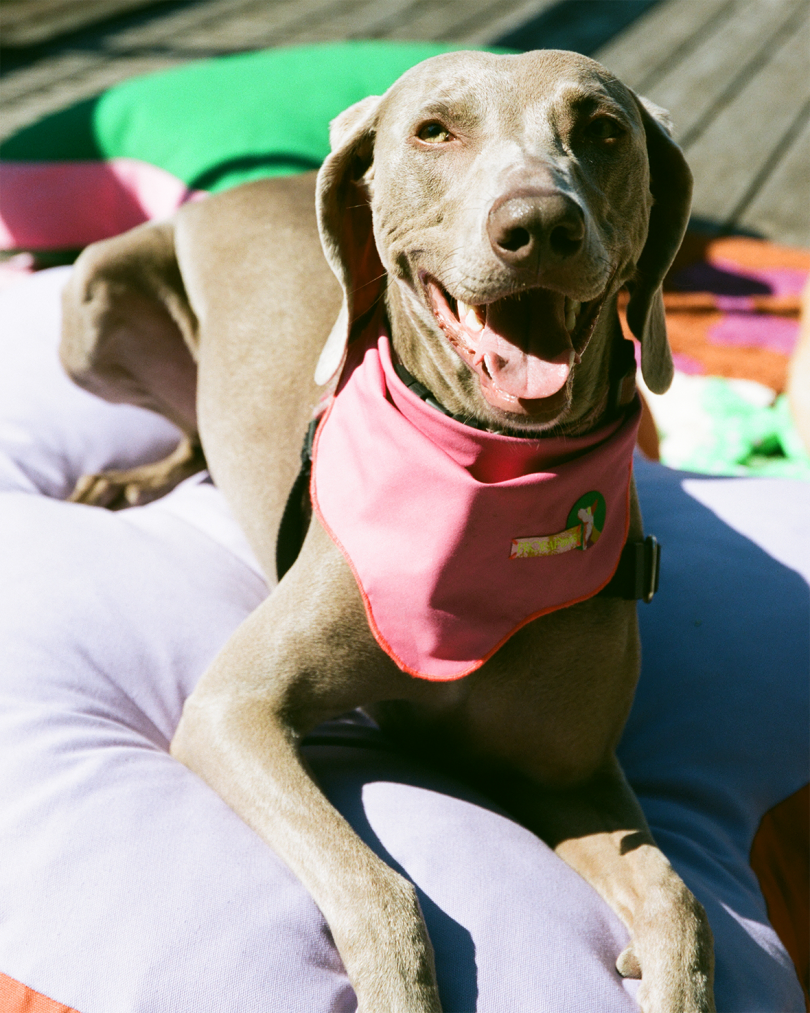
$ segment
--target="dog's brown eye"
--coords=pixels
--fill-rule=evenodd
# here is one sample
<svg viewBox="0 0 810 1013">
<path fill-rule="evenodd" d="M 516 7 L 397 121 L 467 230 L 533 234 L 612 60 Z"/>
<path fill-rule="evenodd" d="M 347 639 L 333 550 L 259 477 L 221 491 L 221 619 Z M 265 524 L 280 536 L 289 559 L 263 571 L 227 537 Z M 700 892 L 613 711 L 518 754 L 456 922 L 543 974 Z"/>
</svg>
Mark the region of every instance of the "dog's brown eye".
<svg viewBox="0 0 810 1013">
<path fill-rule="evenodd" d="M 623 134 L 624 130 L 620 123 L 610 117 L 604 116 L 600 116 L 591 121 L 588 125 L 586 129 L 588 136 L 596 140 L 603 141 L 611 140 L 617 138 Z"/>
<path fill-rule="evenodd" d="M 423 141 L 429 143 L 443 143 L 452 139 L 452 135 L 441 123 L 435 122 L 431 122 L 422 126 L 417 133 L 418 138 Z"/>
</svg>

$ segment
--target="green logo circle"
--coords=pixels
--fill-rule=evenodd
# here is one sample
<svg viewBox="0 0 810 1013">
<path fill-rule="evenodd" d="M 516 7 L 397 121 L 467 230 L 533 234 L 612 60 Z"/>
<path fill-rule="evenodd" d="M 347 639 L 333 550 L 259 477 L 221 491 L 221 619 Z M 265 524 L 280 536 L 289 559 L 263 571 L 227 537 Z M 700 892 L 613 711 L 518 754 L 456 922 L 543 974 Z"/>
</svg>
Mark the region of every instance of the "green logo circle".
<svg viewBox="0 0 810 1013">
<path fill-rule="evenodd" d="M 596 543 L 604 527 L 606 516 L 606 502 L 604 497 L 600 492 L 593 490 L 580 497 L 573 506 L 568 516 L 567 526 L 571 528 L 582 524 L 583 534 L 581 546 L 583 550 Z"/>
</svg>

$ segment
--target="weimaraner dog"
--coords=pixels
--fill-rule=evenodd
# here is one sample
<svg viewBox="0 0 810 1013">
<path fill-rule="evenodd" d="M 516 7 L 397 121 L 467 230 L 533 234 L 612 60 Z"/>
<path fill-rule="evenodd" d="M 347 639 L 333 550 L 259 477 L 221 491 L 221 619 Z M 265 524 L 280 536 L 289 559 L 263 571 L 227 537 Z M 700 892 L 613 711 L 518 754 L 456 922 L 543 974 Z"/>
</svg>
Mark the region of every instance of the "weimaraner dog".
<svg viewBox="0 0 810 1013">
<path fill-rule="evenodd" d="M 324 720 L 361 707 L 392 735 L 481 785 L 592 885 L 626 924 L 631 941 L 617 960 L 617 974 L 642 978 L 637 1000 L 646 1013 L 713 1011 L 713 945 L 704 911 L 659 851 L 614 755 L 640 673 L 635 595 L 602 593 L 624 544 L 643 544 L 642 521 L 630 477 L 635 364 L 618 326 L 617 293 L 629 287 L 628 323 L 641 344 L 641 368 L 652 391 L 666 390 L 672 373 L 661 298 L 662 280 L 682 240 L 690 208 L 691 176 L 661 110 L 640 99 L 598 63 L 567 51 L 539 51 L 516 56 L 461 52 L 435 57 L 409 71 L 382 96 L 365 98 L 332 123 L 332 152 L 317 176 L 256 182 L 184 208 L 172 222 L 147 225 L 86 250 L 66 291 L 63 361 L 76 382 L 110 400 L 144 404 L 178 423 L 189 439 L 173 460 L 133 477 L 126 491 L 171 483 L 200 465 L 193 448 L 198 437 L 214 480 L 225 494 L 268 575 L 275 573 L 277 532 L 297 473 L 302 438 L 324 393 L 330 413 L 318 432 L 312 489 L 315 510 L 296 560 L 272 594 L 229 640 L 186 703 L 171 753 L 205 780 L 293 869 L 325 915 L 363 1013 L 436 1013 L 441 1009 L 432 952 L 413 885 L 371 853 L 321 793 L 299 755 L 301 736 Z M 614 527 L 611 538 L 597 501 L 577 503 L 573 520 L 520 529 L 504 564 L 501 585 L 454 577 L 455 554 L 415 619 L 404 609 L 404 638 L 435 623 L 461 629 L 459 653 L 484 630 L 490 640 L 459 668 L 441 635 L 431 650 L 400 646 L 379 616 L 396 626 L 401 614 L 384 595 L 419 595 L 432 566 L 405 580 L 400 571 L 370 590 L 362 531 L 354 560 L 348 549 L 356 513 L 384 526 L 389 510 L 365 507 L 363 483 L 391 473 L 399 491 L 390 506 L 397 525 L 413 498 L 420 518 L 391 565 L 407 567 L 418 557 L 428 518 L 458 525 L 456 499 L 420 470 L 439 469 L 480 437 L 488 467 L 506 469 L 507 481 L 478 477 L 474 490 L 525 486 L 516 462 L 554 447 L 563 460 L 584 460 L 605 431 L 631 433 L 619 466 L 603 468 Z M 509 594 L 534 566 L 581 567 L 596 567 L 552 604 Z M 453 446 L 434 446 L 417 467 L 377 444 L 389 425 L 409 427 L 411 415 L 425 431 L 446 433 Z M 328 486 L 343 470 L 321 446 L 355 438 L 376 463 Z M 78 498 L 103 503 L 128 477 L 86 481 Z M 351 422 L 381 385 L 379 426 Z M 508 636 L 489 631 L 489 614 L 511 599 Z M 472 630 L 448 603 L 458 590 L 478 617 Z M 550 466 L 541 479 L 559 478 L 567 466 Z M 529 580 L 528 597 L 549 582 Z"/>
</svg>

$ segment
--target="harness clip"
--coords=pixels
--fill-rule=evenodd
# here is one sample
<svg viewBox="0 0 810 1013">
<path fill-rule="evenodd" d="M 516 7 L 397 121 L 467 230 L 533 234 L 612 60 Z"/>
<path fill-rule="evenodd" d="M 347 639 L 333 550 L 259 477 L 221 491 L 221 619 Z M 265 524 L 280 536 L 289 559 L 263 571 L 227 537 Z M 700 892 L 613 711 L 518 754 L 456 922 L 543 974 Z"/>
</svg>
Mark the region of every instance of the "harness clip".
<svg viewBox="0 0 810 1013">
<path fill-rule="evenodd" d="M 635 557 L 635 597 L 647 603 L 651 602 L 659 587 L 661 547 L 654 535 L 650 535 L 642 542 L 634 543 Z"/>
</svg>

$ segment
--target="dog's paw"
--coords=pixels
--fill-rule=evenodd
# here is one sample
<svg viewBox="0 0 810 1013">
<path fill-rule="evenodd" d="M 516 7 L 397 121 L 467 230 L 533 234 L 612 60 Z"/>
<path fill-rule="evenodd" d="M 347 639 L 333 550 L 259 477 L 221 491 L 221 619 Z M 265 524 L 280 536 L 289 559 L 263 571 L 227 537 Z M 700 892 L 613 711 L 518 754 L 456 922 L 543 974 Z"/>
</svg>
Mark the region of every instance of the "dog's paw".
<svg viewBox="0 0 810 1013">
<path fill-rule="evenodd" d="M 102 507 L 111 510 L 118 510 L 133 506 L 141 506 L 160 498 L 169 492 L 182 481 L 206 467 L 205 457 L 198 443 L 185 438 L 170 456 L 163 460 L 125 470 L 110 470 L 80 477 L 68 499 L 69 502 Z"/>
<path fill-rule="evenodd" d="M 160 498 L 172 490 L 187 474 L 172 476 L 173 480 L 167 480 L 165 475 L 141 474 L 142 469 L 133 469 L 133 472 L 115 471 L 84 475 L 78 480 L 74 489 L 68 498 L 69 502 L 101 507 L 112 511 L 124 509 L 133 506 L 141 506 Z"/>
<path fill-rule="evenodd" d="M 642 977 L 640 961 L 636 955 L 633 943 L 631 943 L 621 953 L 616 962 L 616 969 L 623 978 L 638 979 Z"/>
<path fill-rule="evenodd" d="M 713 992 L 713 943 L 708 921 L 702 907 L 686 889 L 677 904 L 667 911 L 658 911 L 642 917 L 638 922 L 633 940 L 621 953 L 616 963 L 617 971 L 624 977 L 642 980 L 636 998 L 643 1013 L 716 1013 Z"/>
<path fill-rule="evenodd" d="M 112 510 L 121 509 L 141 503 L 142 490 L 138 484 L 120 480 L 117 473 L 86 474 L 80 477 L 68 499 L 69 502 L 101 507 Z"/>
</svg>

